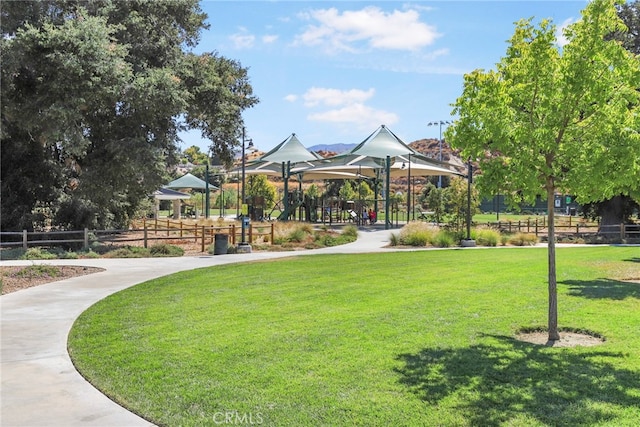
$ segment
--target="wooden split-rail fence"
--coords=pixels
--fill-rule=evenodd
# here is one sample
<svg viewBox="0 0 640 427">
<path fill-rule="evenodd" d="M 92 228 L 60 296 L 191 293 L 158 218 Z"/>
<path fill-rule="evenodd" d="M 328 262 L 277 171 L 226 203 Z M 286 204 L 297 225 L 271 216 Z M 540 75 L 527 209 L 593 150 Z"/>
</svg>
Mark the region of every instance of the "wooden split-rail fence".
<svg viewBox="0 0 640 427">
<path fill-rule="evenodd" d="M 207 252 L 209 245 L 214 243 L 217 235 L 224 235 L 228 244 L 235 245 L 242 240 L 242 228 L 234 223 L 227 225 L 220 225 L 206 224 L 165 219 L 146 219 L 133 222 L 132 228 L 125 230 L 91 230 L 87 229 L 71 231 L 41 231 L 29 232 L 25 230 L 18 232 L 0 232 L 0 247 L 21 247 L 26 250 L 30 247 L 45 247 L 71 244 L 87 248 L 92 242 L 109 243 L 142 243 L 145 248 L 157 241 L 192 241 L 200 244 L 201 252 Z M 274 237 L 274 223 L 268 224 L 248 224 L 245 229 L 245 239 L 247 243 L 273 243 Z"/>
</svg>

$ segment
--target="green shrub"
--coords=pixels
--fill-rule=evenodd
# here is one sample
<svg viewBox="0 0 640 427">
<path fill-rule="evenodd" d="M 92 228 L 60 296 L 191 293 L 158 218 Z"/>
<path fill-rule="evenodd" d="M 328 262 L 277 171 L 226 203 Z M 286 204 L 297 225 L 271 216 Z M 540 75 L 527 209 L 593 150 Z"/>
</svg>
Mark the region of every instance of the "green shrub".
<svg viewBox="0 0 640 427">
<path fill-rule="evenodd" d="M 24 259 L 25 251 L 24 249 L 20 248 L 10 248 L 8 249 L 4 249 L 0 251 L 0 260 L 13 260 Z"/>
<path fill-rule="evenodd" d="M 527 246 L 527 245 L 531 246 L 536 245 L 538 241 L 537 237 L 533 234 L 525 233 L 517 233 L 509 239 L 509 243 L 516 246 Z"/>
<path fill-rule="evenodd" d="M 97 253 L 91 250 L 89 250 L 80 254 L 80 257 L 83 258 L 91 259 L 100 258 L 100 255 Z"/>
<path fill-rule="evenodd" d="M 444 230 L 441 230 L 434 236 L 430 243 L 436 247 L 441 247 L 441 248 L 454 246 L 455 242 L 454 236 L 450 233 Z"/>
<path fill-rule="evenodd" d="M 355 240 L 357 239 L 358 235 L 358 228 L 354 225 L 348 225 L 344 227 L 342 232 L 342 236 L 353 238 Z"/>
<path fill-rule="evenodd" d="M 51 278 L 60 276 L 60 269 L 54 266 L 45 264 L 37 264 L 28 266 L 18 271 L 14 275 L 15 277 L 28 278 L 32 278 L 49 277 Z"/>
<path fill-rule="evenodd" d="M 89 250 L 94 252 L 100 255 L 106 254 L 108 252 L 114 249 L 114 247 L 110 245 L 106 245 L 97 241 L 93 241 L 89 246 Z"/>
<path fill-rule="evenodd" d="M 431 242 L 438 231 L 438 229 L 426 223 L 419 221 L 413 221 L 405 225 L 401 230 L 399 236 L 399 242 L 402 244 L 412 246 L 426 246 Z"/>
<path fill-rule="evenodd" d="M 149 249 L 140 247 L 130 246 L 126 246 L 124 247 L 120 247 L 106 253 L 103 257 L 110 258 L 137 258 L 150 257 L 151 255 Z"/>
<path fill-rule="evenodd" d="M 58 257 L 61 259 L 77 259 L 80 257 L 79 256 L 76 252 L 70 251 L 63 251 L 59 253 Z"/>
<path fill-rule="evenodd" d="M 310 235 L 301 227 L 297 228 L 296 228 L 290 232 L 286 239 L 287 241 L 291 242 L 300 243 L 306 240 L 306 238 Z"/>
<path fill-rule="evenodd" d="M 398 234 L 392 233 L 390 235 L 390 239 L 389 239 L 391 247 L 392 246 L 398 246 L 400 243 L 400 239 Z"/>
<path fill-rule="evenodd" d="M 498 242 L 500 239 L 500 234 L 497 230 L 489 229 L 479 229 L 475 231 L 475 236 L 474 238 L 479 246 L 497 246 Z"/>
<path fill-rule="evenodd" d="M 149 249 L 151 256 L 156 257 L 179 257 L 184 255 L 184 251 L 181 247 L 164 243 L 152 245 Z"/>
<path fill-rule="evenodd" d="M 46 250 L 42 250 L 41 248 L 29 248 L 23 255 L 22 259 L 33 260 L 41 260 L 56 259 L 57 257 L 56 255 Z"/>
</svg>

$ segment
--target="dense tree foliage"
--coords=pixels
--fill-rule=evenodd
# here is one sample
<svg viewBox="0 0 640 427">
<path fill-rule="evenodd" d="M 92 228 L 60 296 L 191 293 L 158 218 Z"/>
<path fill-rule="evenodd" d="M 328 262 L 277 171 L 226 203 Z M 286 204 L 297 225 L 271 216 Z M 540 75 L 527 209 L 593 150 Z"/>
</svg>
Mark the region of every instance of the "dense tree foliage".
<svg viewBox="0 0 640 427">
<path fill-rule="evenodd" d="M 278 196 L 278 191 L 275 185 L 269 181 L 266 175 L 251 175 L 248 179 L 246 191 L 246 197 L 250 197 L 259 196 L 264 198 L 264 206 L 270 209 L 276 204 Z"/>
<path fill-rule="evenodd" d="M 206 27 L 205 18 L 196 0 L 178 0 L 167 2 L 101 0 L 89 2 L 52 0 L 36 1 L 2 2 L 2 88 L 2 206 L 0 227 L 4 230 L 40 227 L 48 217 L 55 227 L 125 227 L 141 201 L 165 180 L 167 165 L 177 161 L 178 132 L 183 129 L 199 129 L 212 143 L 211 150 L 225 161 L 230 161 L 242 127 L 242 111 L 256 103 L 245 69 L 238 63 L 213 53 L 197 55 L 188 51 L 197 44 L 200 31 Z"/>
<path fill-rule="evenodd" d="M 622 194 L 637 194 L 640 188 L 640 101 L 637 89 L 640 85 L 640 60 L 615 40 L 607 39 L 607 35 L 625 29 L 617 14 L 613 0 L 593 0 L 587 4 L 579 21 L 569 26 L 564 32 L 569 44 L 559 48 L 556 44 L 556 27 L 547 20 L 542 20 L 536 28 L 530 19 L 519 22 L 506 53 L 494 71 L 477 70 L 465 76 L 463 94 L 456 100 L 454 111 L 460 118 L 447 131 L 447 140 L 454 146 L 462 149 L 464 157 L 478 159 L 482 173 L 476 183 L 484 195 L 507 194 L 513 202 L 534 202 L 537 196 L 547 197 L 549 221 L 549 340 L 558 340 L 554 216 L 554 194 L 559 190 L 572 192 L 583 202 L 603 200 Z"/>
<path fill-rule="evenodd" d="M 620 194 L 605 200 L 584 205 L 584 215 L 594 219 L 598 218 L 603 226 L 618 224 L 629 221 L 634 212 L 638 212 L 638 217 L 640 220 L 640 195 L 636 195 L 635 199 L 630 194 Z M 617 31 L 607 36 L 622 42 L 624 47 L 635 55 L 640 55 L 640 0 L 633 1 L 617 5 L 618 14 L 621 19 L 627 28 L 622 31 Z"/>
<path fill-rule="evenodd" d="M 183 155 L 187 161 L 195 165 L 206 165 L 209 161 L 208 155 L 206 153 L 202 153 L 198 146 L 191 146 L 183 151 Z"/>
</svg>

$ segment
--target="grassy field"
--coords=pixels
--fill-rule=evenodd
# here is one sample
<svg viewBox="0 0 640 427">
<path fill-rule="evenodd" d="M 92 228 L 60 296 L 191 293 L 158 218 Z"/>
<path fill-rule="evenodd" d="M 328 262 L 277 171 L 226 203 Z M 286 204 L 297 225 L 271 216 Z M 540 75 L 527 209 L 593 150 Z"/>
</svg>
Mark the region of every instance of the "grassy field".
<svg viewBox="0 0 640 427">
<path fill-rule="evenodd" d="M 559 312 L 560 326 L 569 330 L 589 330 L 607 338 L 604 344 L 594 347 L 556 348 L 523 343 L 514 338 L 519 328 L 544 327 L 547 313 L 546 250 L 514 248 L 404 252 L 377 254 L 312 256 L 195 270 L 151 281 L 112 295 L 93 306 L 78 319 L 71 332 L 68 345 L 74 364 L 93 384 L 121 404 L 161 426 L 195 426 L 229 424 L 292 426 L 354 426 L 589 425 L 636 426 L 640 415 L 640 285 L 623 281 L 640 278 L 640 252 L 637 247 L 558 248 Z"/>
</svg>

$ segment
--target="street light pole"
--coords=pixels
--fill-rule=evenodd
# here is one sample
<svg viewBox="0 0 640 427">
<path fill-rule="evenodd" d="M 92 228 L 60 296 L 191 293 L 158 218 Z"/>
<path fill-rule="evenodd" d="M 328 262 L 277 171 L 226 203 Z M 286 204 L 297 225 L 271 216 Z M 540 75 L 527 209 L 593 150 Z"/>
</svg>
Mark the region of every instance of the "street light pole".
<svg viewBox="0 0 640 427">
<path fill-rule="evenodd" d="M 205 198 L 206 196 L 205 203 L 205 219 L 209 219 L 210 205 L 210 192 L 209 181 L 210 177 L 209 172 L 209 158 L 207 158 L 207 161 L 205 173 Z"/>
<path fill-rule="evenodd" d="M 245 143 L 248 143 L 248 148 L 253 147 L 253 143 L 251 139 L 245 139 L 245 129 L 243 126 L 242 131 L 242 153 L 241 163 L 242 177 L 241 200 L 240 202 L 243 206 L 245 202 L 245 168 L 246 164 L 245 153 L 246 148 Z M 240 220 L 241 218 L 241 245 L 248 245 L 245 239 L 246 225 L 245 213 L 241 211 Z"/>
<path fill-rule="evenodd" d="M 439 161 L 442 162 L 442 127 L 443 125 L 447 125 L 451 123 L 450 121 L 445 121 L 439 120 L 441 121 L 436 121 L 427 123 L 427 126 L 430 126 L 439 125 Z M 438 188 L 442 188 L 442 177 L 441 174 L 438 178 Z"/>
<path fill-rule="evenodd" d="M 471 187 L 473 180 L 473 168 L 472 163 L 470 157 L 467 164 L 467 187 L 468 185 L 467 194 L 467 201 L 466 224 L 466 239 L 463 239 L 461 242 L 462 247 L 475 247 L 476 245 L 475 240 L 471 239 Z"/>
</svg>

